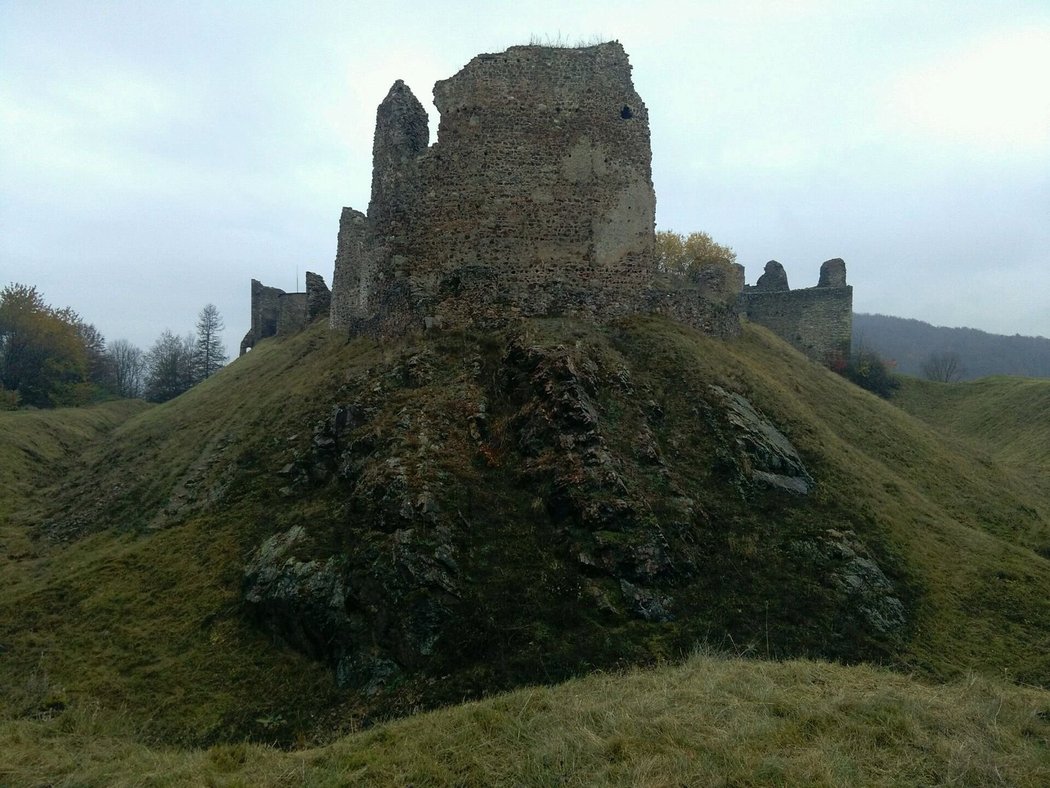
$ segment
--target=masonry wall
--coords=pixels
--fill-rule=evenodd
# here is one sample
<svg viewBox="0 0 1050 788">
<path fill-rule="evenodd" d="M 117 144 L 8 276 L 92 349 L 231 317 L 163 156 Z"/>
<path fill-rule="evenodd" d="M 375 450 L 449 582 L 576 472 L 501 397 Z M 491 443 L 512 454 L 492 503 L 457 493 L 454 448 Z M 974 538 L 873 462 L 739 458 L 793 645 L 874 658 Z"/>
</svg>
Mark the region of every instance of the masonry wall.
<svg viewBox="0 0 1050 788">
<path fill-rule="evenodd" d="M 286 335 L 294 333 L 303 329 L 307 322 L 307 295 L 304 291 L 299 293 L 282 293 L 278 298 L 278 315 L 276 329 L 276 335 Z"/>
<path fill-rule="evenodd" d="M 263 285 L 259 280 L 251 279 L 251 327 L 242 340 L 240 347 L 240 356 L 253 348 L 259 341 L 280 334 L 288 334 L 300 330 L 311 320 L 329 310 L 330 294 L 322 276 L 306 271 L 306 293 L 287 293 L 281 289 Z"/>
<path fill-rule="evenodd" d="M 242 340 L 240 347 L 241 356 L 253 347 L 258 342 L 277 333 L 278 318 L 280 309 L 279 298 L 285 294 L 283 290 L 263 285 L 259 280 L 251 279 L 251 327 Z"/>
<path fill-rule="evenodd" d="M 396 82 L 377 113 L 372 199 L 367 216 L 344 208 L 333 286 L 332 326 L 339 330 L 370 321 L 385 333 L 405 324 L 450 326 L 498 322 L 516 315 L 582 314 L 602 318 L 637 312 L 653 279 L 655 198 L 651 181 L 651 157 L 647 109 L 632 85 L 628 57 L 619 43 L 574 49 L 525 46 L 475 58 L 457 74 L 435 85 L 435 102 L 441 114 L 437 143 L 425 148 L 425 112 L 403 83 Z"/>
<path fill-rule="evenodd" d="M 763 292 L 750 288 L 741 295 L 742 310 L 749 320 L 765 326 L 816 361 L 824 362 L 833 354 L 849 355 L 852 331 L 852 287 L 847 285 L 840 287 L 817 287 L 785 291 Z"/>
</svg>

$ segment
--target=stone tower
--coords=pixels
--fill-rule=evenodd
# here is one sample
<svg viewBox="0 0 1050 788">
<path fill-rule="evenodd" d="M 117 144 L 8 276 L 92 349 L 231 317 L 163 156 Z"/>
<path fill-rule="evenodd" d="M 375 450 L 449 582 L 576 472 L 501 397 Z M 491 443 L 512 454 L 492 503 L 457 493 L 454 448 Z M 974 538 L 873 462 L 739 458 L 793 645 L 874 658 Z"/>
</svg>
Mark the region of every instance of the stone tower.
<svg viewBox="0 0 1050 788">
<path fill-rule="evenodd" d="M 498 322 L 512 315 L 587 315 L 602 319 L 641 310 L 640 293 L 652 286 L 655 207 L 647 110 L 632 84 L 628 59 L 621 45 L 615 42 L 577 49 L 523 46 L 498 54 L 477 56 L 456 75 L 435 85 L 434 94 L 440 117 L 437 142 L 429 148 L 425 111 L 402 81 L 396 82 L 378 109 L 371 199 L 367 215 L 343 209 L 333 288 L 332 327 L 342 331 L 366 327 L 386 334 L 413 325 L 466 325 Z"/>
</svg>

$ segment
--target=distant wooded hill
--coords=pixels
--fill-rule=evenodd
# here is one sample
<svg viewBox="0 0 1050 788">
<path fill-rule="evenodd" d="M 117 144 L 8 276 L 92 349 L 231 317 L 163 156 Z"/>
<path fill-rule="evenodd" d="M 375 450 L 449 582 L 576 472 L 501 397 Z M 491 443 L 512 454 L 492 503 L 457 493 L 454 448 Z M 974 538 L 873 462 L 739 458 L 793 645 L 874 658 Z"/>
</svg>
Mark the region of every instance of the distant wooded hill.
<svg viewBox="0 0 1050 788">
<path fill-rule="evenodd" d="M 961 379 L 970 380 L 990 375 L 1011 375 L 1033 377 L 1050 377 L 1050 339 L 1039 337 L 997 335 L 970 328 L 951 328 L 934 326 L 922 321 L 875 314 L 854 313 L 853 346 L 855 350 L 862 346 L 896 362 L 898 372 L 922 377 L 922 365 L 933 354 L 955 353 L 964 367 Z"/>
</svg>

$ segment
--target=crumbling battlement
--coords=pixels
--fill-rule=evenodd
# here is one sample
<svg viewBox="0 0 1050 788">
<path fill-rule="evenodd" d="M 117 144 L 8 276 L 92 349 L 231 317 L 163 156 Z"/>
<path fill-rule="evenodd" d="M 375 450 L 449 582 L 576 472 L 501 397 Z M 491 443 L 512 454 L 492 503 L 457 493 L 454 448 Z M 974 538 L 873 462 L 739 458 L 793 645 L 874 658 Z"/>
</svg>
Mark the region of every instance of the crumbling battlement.
<svg viewBox="0 0 1050 788">
<path fill-rule="evenodd" d="M 433 91 L 440 118 L 437 143 L 429 147 L 425 111 L 402 81 L 396 82 L 377 111 L 372 196 L 367 215 L 345 208 L 341 220 L 333 288 L 332 327 L 341 331 L 397 332 L 408 326 L 494 324 L 517 315 L 585 315 L 602 319 L 644 310 L 647 290 L 653 286 L 655 197 L 651 180 L 651 156 L 647 109 L 632 85 L 628 57 L 619 43 L 573 49 L 519 45 L 499 54 L 479 55 L 453 77 L 437 83 Z"/>
<path fill-rule="evenodd" d="M 824 363 L 836 355 L 849 356 L 852 328 L 852 287 L 847 285 L 845 264 L 843 260 L 836 258 L 823 262 L 817 287 L 794 290 L 789 289 L 786 273 L 778 261 L 769 261 L 756 285 L 744 288 L 740 295 L 740 310 L 750 320 L 766 327 L 815 360 Z"/>
</svg>

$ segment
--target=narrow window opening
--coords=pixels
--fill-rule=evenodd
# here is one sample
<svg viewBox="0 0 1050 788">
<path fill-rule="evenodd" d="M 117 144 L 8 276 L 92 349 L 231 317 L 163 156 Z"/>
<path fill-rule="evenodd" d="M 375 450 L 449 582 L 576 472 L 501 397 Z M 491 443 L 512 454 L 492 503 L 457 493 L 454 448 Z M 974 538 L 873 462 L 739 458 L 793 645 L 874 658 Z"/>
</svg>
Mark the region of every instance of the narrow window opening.
<svg viewBox="0 0 1050 788">
<path fill-rule="evenodd" d="M 629 106 L 624 105 L 620 111 L 620 115 L 622 119 L 630 119 L 633 117 L 633 113 Z"/>
</svg>

